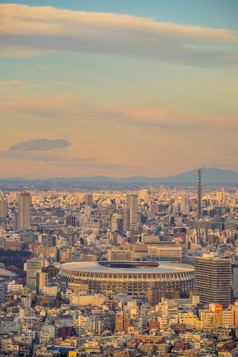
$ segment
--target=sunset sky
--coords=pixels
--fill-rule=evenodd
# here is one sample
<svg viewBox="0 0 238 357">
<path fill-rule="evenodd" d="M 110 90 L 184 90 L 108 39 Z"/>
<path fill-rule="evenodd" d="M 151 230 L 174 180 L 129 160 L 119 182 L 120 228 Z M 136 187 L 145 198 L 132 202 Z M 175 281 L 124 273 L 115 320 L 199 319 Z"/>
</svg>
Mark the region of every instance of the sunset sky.
<svg viewBox="0 0 238 357">
<path fill-rule="evenodd" d="M 35 0 L 31 1 L 0 1 L 0 123 L 0 152 L 1 178 L 20 177 L 28 178 L 75 177 L 102 175 L 113 177 L 141 176 L 154 177 L 168 176 L 200 167 L 215 167 L 238 171 L 238 0 L 67 0 Z"/>
</svg>

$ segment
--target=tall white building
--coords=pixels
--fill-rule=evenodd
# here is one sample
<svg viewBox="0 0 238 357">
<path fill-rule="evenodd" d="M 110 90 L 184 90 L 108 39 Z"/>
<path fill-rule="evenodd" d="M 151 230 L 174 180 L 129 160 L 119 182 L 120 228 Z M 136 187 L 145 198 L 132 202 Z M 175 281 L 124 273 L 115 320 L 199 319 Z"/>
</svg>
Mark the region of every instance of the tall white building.
<svg viewBox="0 0 238 357">
<path fill-rule="evenodd" d="M 18 194 L 18 205 L 17 224 L 17 229 L 20 230 L 26 230 L 31 228 L 31 197 L 30 193 L 24 191 Z"/>
<path fill-rule="evenodd" d="M 136 228 L 138 220 L 137 222 L 138 201 L 138 196 L 135 194 L 128 194 L 127 196 L 126 203 L 126 207 L 129 211 L 129 228 L 132 229 Z"/>
</svg>

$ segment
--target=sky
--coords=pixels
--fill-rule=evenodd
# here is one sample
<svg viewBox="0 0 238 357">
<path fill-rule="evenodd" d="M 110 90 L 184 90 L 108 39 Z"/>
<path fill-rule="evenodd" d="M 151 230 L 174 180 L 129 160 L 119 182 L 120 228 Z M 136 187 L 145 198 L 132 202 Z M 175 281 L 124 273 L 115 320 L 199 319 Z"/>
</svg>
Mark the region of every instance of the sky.
<svg viewBox="0 0 238 357">
<path fill-rule="evenodd" d="M 144 176 L 149 177 L 164 177 L 202 167 L 217 167 L 238 172 L 238 0 L 232 0 L 67 0 L 36 0 L 32 1 L 0 1 L 0 125 L 0 178 L 31 178 L 82 177 L 102 175 L 112 177 Z"/>
</svg>

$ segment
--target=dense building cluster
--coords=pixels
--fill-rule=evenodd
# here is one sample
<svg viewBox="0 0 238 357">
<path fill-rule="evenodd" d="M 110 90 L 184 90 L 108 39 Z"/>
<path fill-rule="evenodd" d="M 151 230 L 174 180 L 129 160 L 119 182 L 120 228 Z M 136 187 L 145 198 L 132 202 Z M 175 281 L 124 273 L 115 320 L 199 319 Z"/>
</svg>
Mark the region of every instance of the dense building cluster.
<svg viewBox="0 0 238 357">
<path fill-rule="evenodd" d="M 203 356 L 236 356 L 238 351 L 238 191 L 233 187 L 208 187 L 201 192 L 201 181 L 197 191 L 195 187 L 166 187 L 162 185 L 151 189 L 136 189 L 132 191 L 109 189 L 84 192 L 65 190 L 42 190 L 24 187 L 23 191 L 2 190 L 0 200 L 0 278 L 0 355 L 27 356 L 129 356 L 184 356 L 188 357 Z"/>
</svg>

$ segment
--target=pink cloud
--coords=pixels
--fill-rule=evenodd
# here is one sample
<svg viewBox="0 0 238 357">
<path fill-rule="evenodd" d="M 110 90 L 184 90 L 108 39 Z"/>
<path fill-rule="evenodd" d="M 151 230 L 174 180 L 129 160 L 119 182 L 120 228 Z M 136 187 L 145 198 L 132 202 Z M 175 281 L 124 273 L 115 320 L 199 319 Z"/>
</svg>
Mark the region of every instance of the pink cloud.
<svg viewBox="0 0 238 357">
<path fill-rule="evenodd" d="M 193 116 L 188 116 L 180 112 L 169 110 L 165 108 L 140 108 L 122 107 L 102 105 L 101 106 L 82 102 L 71 94 L 46 97 L 34 98 L 29 101 L 26 97 L 0 97 L 0 111 L 13 114 L 19 116 L 34 118 L 47 118 L 53 120 L 65 120 L 88 121 L 104 122 L 113 123 L 119 125 L 126 125 L 146 127 L 158 127 L 164 130 L 174 131 L 195 132 L 213 132 L 226 130 L 232 133 L 238 129 L 238 121 L 236 117 L 220 117 L 204 118 Z"/>
<path fill-rule="evenodd" d="M 159 22 L 149 19 L 126 15 L 103 13 L 96 13 L 64 10 L 51 7 L 31 7 L 26 5 L 8 4 L 0 4 L 1 20 L 0 26 L 1 42 L 1 49 L 0 54 L 14 56 L 25 56 L 56 52 L 89 53 L 110 54 L 124 56 L 130 56 L 174 63 L 183 63 L 192 65 L 219 66 L 232 66 L 236 65 L 237 50 L 229 47 L 225 50 L 225 45 L 238 44 L 238 37 L 236 32 L 225 29 L 218 29 Z"/>
<path fill-rule="evenodd" d="M 0 87 L 9 87 L 23 85 L 24 83 L 24 81 L 18 80 L 13 80 L 11 81 L 4 81 L 0 82 Z"/>
</svg>

